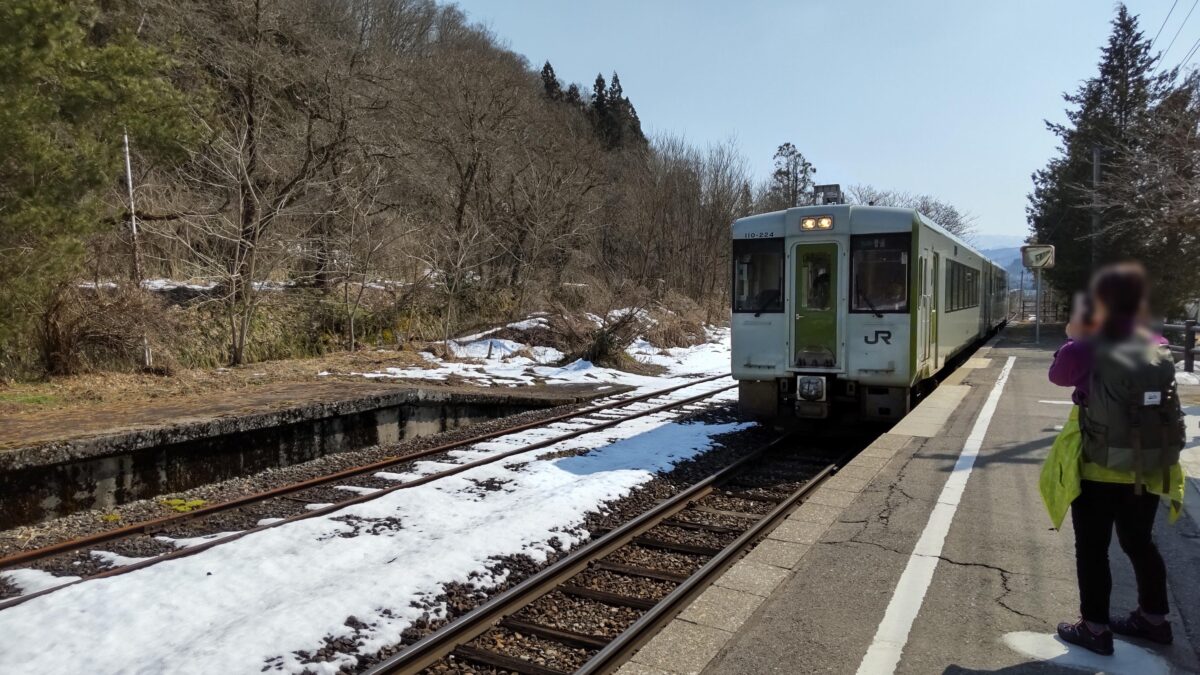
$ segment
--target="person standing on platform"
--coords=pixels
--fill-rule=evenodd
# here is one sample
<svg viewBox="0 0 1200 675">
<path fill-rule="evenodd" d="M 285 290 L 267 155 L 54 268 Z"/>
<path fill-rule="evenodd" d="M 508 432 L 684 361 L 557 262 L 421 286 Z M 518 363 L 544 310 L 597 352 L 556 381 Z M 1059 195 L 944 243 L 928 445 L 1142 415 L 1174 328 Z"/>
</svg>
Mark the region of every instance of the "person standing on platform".
<svg viewBox="0 0 1200 675">
<path fill-rule="evenodd" d="M 1054 527 L 1060 528 L 1069 505 L 1076 538 L 1076 560 L 1081 620 L 1057 626 L 1060 639 L 1103 655 L 1113 654 L 1113 632 L 1169 645 L 1173 639 L 1168 607 L 1165 564 L 1153 540 L 1152 531 L 1160 498 L 1167 500 L 1172 524 L 1181 512 L 1185 477 L 1178 459 L 1184 440 L 1183 417 L 1175 385 L 1173 360 L 1164 340 L 1141 325 L 1148 299 L 1145 271 L 1140 265 L 1124 264 L 1103 268 L 1093 277 L 1090 296 L 1078 297 L 1067 331 L 1068 341 L 1056 353 L 1048 375 L 1051 383 L 1074 388 L 1072 409 L 1043 466 L 1039 486 Z M 1133 563 L 1140 605 L 1127 616 L 1110 620 L 1109 605 L 1112 583 L 1108 553 L 1114 526 L 1121 548 Z"/>
</svg>

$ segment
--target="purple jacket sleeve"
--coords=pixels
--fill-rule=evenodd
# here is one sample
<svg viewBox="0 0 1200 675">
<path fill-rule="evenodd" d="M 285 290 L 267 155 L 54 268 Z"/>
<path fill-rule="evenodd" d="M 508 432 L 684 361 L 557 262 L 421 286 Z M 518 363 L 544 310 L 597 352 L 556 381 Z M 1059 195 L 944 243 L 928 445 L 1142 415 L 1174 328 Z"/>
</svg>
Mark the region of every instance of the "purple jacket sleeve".
<svg viewBox="0 0 1200 675">
<path fill-rule="evenodd" d="M 1087 375 L 1090 369 L 1091 354 L 1088 345 L 1082 341 L 1068 340 L 1055 354 L 1054 359 L 1049 370 L 1049 380 L 1054 384 L 1060 386 L 1078 386 Z"/>
</svg>

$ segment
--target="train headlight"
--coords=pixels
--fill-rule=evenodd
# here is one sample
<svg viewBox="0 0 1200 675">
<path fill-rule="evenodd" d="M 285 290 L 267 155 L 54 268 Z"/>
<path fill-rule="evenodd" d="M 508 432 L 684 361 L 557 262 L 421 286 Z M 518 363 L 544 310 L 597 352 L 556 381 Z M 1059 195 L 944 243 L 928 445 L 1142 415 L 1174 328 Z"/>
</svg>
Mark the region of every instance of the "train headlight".
<svg viewBox="0 0 1200 675">
<path fill-rule="evenodd" d="M 797 380 L 797 393 L 799 397 L 806 401 L 821 401 L 825 399 L 825 381 L 823 377 L 817 376 L 800 376 Z"/>
<path fill-rule="evenodd" d="M 807 217 L 801 219 L 800 226 L 803 231 L 821 230 L 828 230 L 833 228 L 833 221 L 832 216 L 819 216 L 817 217 Z"/>
</svg>

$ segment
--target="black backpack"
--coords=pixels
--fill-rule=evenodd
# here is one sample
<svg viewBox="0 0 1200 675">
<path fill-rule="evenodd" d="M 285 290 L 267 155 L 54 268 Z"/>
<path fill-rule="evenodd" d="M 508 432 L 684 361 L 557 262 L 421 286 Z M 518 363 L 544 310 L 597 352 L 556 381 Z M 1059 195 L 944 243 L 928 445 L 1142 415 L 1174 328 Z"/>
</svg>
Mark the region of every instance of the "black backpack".
<svg viewBox="0 0 1200 675">
<path fill-rule="evenodd" d="M 1171 466 L 1177 464 L 1186 439 L 1184 416 L 1178 395 L 1173 357 L 1167 346 L 1158 344 L 1145 334 L 1137 334 L 1118 342 L 1099 339 L 1094 342 L 1094 361 L 1087 404 L 1082 409 L 1080 417 L 1083 455 L 1088 461 L 1111 469 L 1134 472 L 1136 493 L 1141 495 L 1145 471 L 1162 471 L 1164 488 L 1168 485 Z"/>
</svg>

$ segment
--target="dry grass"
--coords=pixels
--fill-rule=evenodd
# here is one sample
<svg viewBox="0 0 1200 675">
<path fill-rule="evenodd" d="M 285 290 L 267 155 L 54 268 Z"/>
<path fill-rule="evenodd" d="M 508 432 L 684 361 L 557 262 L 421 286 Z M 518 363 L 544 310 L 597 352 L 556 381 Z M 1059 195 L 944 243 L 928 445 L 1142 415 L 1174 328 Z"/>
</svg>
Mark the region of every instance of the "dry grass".
<svg viewBox="0 0 1200 675">
<path fill-rule="evenodd" d="M 340 373 L 376 371 L 389 366 L 396 367 L 422 366 L 427 363 L 414 351 L 372 350 L 352 352 L 339 352 L 319 357 L 272 361 L 231 368 L 203 368 L 179 369 L 169 376 L 126 372 L 103 372 L 50 378 L 46 381 L 0 384 L 0 414 L 104 404 L 133 404 L 210 394 L 223 394 L 267 384 L 328 380 L 328 376 L 319 378 L 317 373 L 325 371 Z"/>
</svg>

